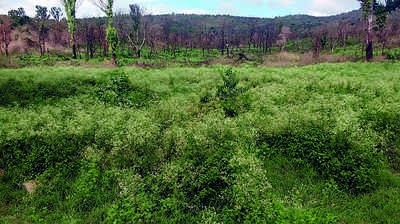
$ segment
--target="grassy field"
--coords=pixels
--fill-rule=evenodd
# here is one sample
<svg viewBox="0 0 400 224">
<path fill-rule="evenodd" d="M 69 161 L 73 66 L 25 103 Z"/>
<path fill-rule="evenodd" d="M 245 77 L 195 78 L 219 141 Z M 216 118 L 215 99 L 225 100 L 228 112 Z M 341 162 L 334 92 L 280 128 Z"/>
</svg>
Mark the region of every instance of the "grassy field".
<svg viewBox="0 0 400 224">
<path fill-rule="evenodd" d="M 0 223 L 262 223 L 400 223 L 400 63 L 343 63 L 339 64 L 321 64 L 302 67 L 272 68 L 243 65 L 232 69 L 219 65 L 195 68 L 179 67 L 144 69 L 138 68 L 36 67 L 0 70 Z M 29 183 L 37 186 L 31 194 L 27 193 L 22 183 Z"/>
</svg>

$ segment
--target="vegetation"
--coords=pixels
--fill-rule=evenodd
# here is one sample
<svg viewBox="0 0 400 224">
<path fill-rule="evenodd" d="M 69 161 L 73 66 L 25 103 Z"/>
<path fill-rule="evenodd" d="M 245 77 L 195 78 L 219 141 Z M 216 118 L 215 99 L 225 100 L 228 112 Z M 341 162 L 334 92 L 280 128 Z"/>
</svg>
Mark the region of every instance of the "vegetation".
<svg viewBox="0 0 400 224">
<path fill-rule="evenodd" d="M 400 52 L 398 0 L 389 1 L 360 0 L 361 10 L 328 17 L 297 15 L 271 19 L 236 17 L 221 15 L 145 15 L 145 9 L 137 4 L 129 4 L 129 13 L 112 11 L 114 0 L 95 0 L 107 17 L 76 19 L 79 0 L 62 0 L 66 18 L 60 8 L 37 6 L 35 19 L 26 16 L 24 9 L 11 10 L 0 19 L 0 223 L 400 223 L 400 139 L 400 85 L 399 68 Z"/>
<path fill-rule="evenodd" d="M 64 6 L 65 13 L 67 17 L 66 22 L 67 20 L 68 30 L 69 34 L 70 32 L 70 45 L 72 46 L 73 58 L 75 59 L 77 58 L 76 53 L 76 38 L 75 34 L 76 30 L 76 9 L 78 0 L 62 0 L 62 2 Z"/>
<path fill-rule="evenodd" d="M 363 63 L 321 64 L 302 67 L 270 68 L 245 64 L 232 68 L 220 65 L 205 66 L 193 68 L 176 66 L 154 69 L 128 67 L 120 68 L 94 68 L 70 66 L 29 67 L 21 69 L 0 69 L 0 208 L 0 222 L 9 223 L 154 223 L 233 223 L 399 223 L 400 178 L 399 173 L 400 150 L 399 133 L 400 90 L 399 63 Z M 33 193 L 27 193 L 23 184 L 34 185 Z"/>
<path fill-rule="evenodd" d="M 76 14 L 78 0 L 64 0 L 64 5 L 66 18 L 62 18 L 63 14 L 59 8 L 53 7 L 48 12 L 46 7 L 37 6 L 37 19 L 33 20 L 26 16 L 23 8 L 9 11 L 9 16 L 0 16 L 0 30 L 2 34 L 0 41 L 0 54 L 10 55 L 33 54 L 67 55 L 72 54 L 72 59 L 106 58 L 116 65 L 127 60 L 159 58 L 168 55 L 175 57 L 181 56 L 182 51 L 186 52 L 201 50 L 202 57 L 211 58 L 215 56 L 214 52 L 219 51 L 220 58 L 238 58 L 242 61 L 260 61 L 265 57 L 284 52 L 289 52 L 299 54 L 312 53 L 317 60 L 342 49 L 345 54 L 352 57 L 346 57 L 341 61 L 371 60 L 378 50 L 383 57 L 388 59 L 393 57 L 387 53 L 399 47 L 399 21 L 398 1 L 388 1 L 384 4 L 377 1 L 360 1 L 362 9 L 351 12 L 329 17 L 315 17 L 304 15 L 298 15 L 274 18 L 275 19 L 237 17 L 222 15 L 186 15 L 178 14 L 153 16 L 144 14 L 145 9 L 137 4 L 130 4 L 128 13 L 121 11 L 114 13 L 113 8 L 114 0 L 102 0 L 96 1 L 101 10 L 105 13 L 106 17 L 77 19 Z M 68 49 L 67 45 L 72 46 L 72 51 Z M 353 47 L 353 52 L 346 51 Z M 353 57 L 355 50 L 358 56 Z M 48 19 L 51 14 L 53 19 Z M 368 18 L 367 24 L 364 19 Z"/>
</svg>

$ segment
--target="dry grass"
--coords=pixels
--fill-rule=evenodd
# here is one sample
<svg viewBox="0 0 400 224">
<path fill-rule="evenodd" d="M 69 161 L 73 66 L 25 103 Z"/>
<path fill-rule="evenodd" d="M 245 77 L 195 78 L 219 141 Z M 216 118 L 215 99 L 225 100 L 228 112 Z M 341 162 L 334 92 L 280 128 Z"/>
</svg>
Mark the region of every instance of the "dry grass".
<svg viewBox="0 0 400 224">
<path fill-rule="evenodd" d="M 8 57 L 1 55 L 0 56 L 0 68 L 19 68 L 20 66 L 17 62 L 17 60 L 13 57 Z"/>
<path fill-rule="evenodd" d="M 280 53 L 268 56 L 264 61 L 262 64 L 262 65 L 270 67 L 284 67 L 296 65 L 300 59 L 301 58 L 300 55 L 292 53 L 286 52 L 280 52 Z"/>
<path fill-rule="evenodd" d="M 354 61 L 353 57 L 347 56 L 340 56 L 328 54 L 322 54 L 318 57 L 313 56 L 312 52 L 307 52 L 303 54 L 286 52 L 279 52 L 281 53 L 274 54 L 267 57 L 262 64 L 263 66 L 272 67 L 281 67 L 300 66 L 304 66 L 312 64 L 323 63 L 339 63 L 343 62 Z"/>
</svg>

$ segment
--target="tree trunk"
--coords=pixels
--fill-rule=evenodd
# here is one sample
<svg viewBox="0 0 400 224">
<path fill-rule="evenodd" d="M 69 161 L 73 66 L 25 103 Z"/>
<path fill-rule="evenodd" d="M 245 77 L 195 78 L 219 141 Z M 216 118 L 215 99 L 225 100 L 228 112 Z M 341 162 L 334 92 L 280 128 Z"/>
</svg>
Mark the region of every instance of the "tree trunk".
<svg viewBox="0 0 400 224">
<path fill-rule="evenodd" d="M 74 42 L 72 46 L 73 54 L 73 59 L 77 59 L 77 55 L 76 52 L 77 54 L 76 49 L 76 45 Z"/>
<path fill-rule="evenodd" d="M 112 53 L 112 58 L 114 66 L 115 65 L 117 65 L 116 58 L 116 54 L 114 53 Z"/>
<path fill-rule="evenodd" d="M 45 39 L 43 38 L 42 42 L 43 44 L 43 56 L 46 51 Z"/>
<path fill-rule="evenodd" d="M 91 45 L 90 50 L 90 58 L 93 59 L 94 55 L 93 45 L 92 47 Z"/>
<path fill-rule="evenodd" d="M 86 45 L 86 57 L 84 58 L 89 59 L 90 55 L 90 47 L 88 42 Z"/>
<path fill-rule="evenodd" d="M 382 53 L 381 51 L 382 56 L 386 55 L 384 53 L 386 46 L 386 42 L 385 40 L 382 44 Z"/>
<path fill-rule="evenodd" d="M 344 37 L 343 45 L 344 49 L 344 52 L 346 52 L 346 39 L 348 38 Z"/>
<path fill-rule="evenodd" d="M 6 42 L 5 47 L 5 52 L 7 58 L 9 56 L 8 45 Z"/>
<path fill-rule="evenodd" d="M 39 36 L 38 41 L 40 53 L 41 58 L 43 56 L 43 52 L 41 38 L 40 33 Z"/>
<path fill-rule="evenodd" d="M 152 46 L 150 49 L 149 56 L 148 54 L 149 59 L 151 59 L 153 51 L 153 50 Z"/>
<path fill-rule="evenodd" d="M 367 61 L 371 61 L 373 58 L 373 42 L 372 37 L 373 19 L 373 4 L 371 4 L 368 17 L 368 22 L 367 35 L 366 52 L 366 59 Z"/>
</svg>

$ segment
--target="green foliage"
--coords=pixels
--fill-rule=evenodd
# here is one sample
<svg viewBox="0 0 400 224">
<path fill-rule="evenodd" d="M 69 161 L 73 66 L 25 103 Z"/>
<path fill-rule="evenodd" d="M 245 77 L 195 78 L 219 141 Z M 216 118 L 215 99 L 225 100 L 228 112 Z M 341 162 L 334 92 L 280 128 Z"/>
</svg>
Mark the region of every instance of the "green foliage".
<svg viewBox="0 0 400 224">
<path fill-rule="evenodd" d="M 4 82 L 0 82 L 0 106 L 19 106 L 23 107 L 31 105 L 39 104 L 46 103 L 44 104 L 52 103 L 56 102 L 61 99 L 70 97 L 80 93 L 86 88 L 94 85 L 95 81 L 91 79 L 81 79 L 83 80 L 75 79 L 69 79 L 53 81 L 50 82 L 46 81 L 36 82 L 30 78 L 26 80 L 22 80 L 10 79 Z"/>
<path fill-rule="evenodd" d="M 384 138 L 384 141 L 379 143 L 376 147 L 381 150 L 387 158 L 390 166 L 394 169 L 398 171 L 400 170 L 400 120 L 399 118 L 400 114 L 396 112 L 380 112 L 382 111 L 375 112 L 367 111 L 362 114 L 361 118 L 365 126 L 371 125 L 374 131 Z"/>
<path fill-rule="evenodd" d="M 399 61 L 400 59 L 400 49 L 394 49 L 386 53 L 386 58 L 389 60 L 395 61 Z"/>
<path fill-rule="evenodd" d="M 74 47 L 76 43 L 75 42 L 76 22 L 76 14 L 77 0 L 62 0 L 62 1 L 67 19 L 68 31 L 70 34 L 70 45 Z M 76 59 L 76 55 L 73 55 L 74 59 Z"/>
<path fill-rule="evenodd" d="M 232 184 L 232 171 L 229 165 L 230 159 L 232 155 L 232 147 L 229 142 L 233 136 L 229 136 L 229 132 L 225 135 L 221 136 L 216 139 L 220 146 L 210 148 L 206 148 L 204 145 L 199 145 L 193 137 L 189 136 L 188 139 L 188 144 L 184 149 L 183 165 L 187 168 L 183 170 L 183 172 L 178 173 L 178 177 L 190 177 L 180 180 L 176 180 L 178 185 L 177 187 L 185 192 L 185 200 L 187 204 L 197 207 L 197 208 L 210 207 L 221 209 L 228 205 L 231 201 L 231 191 L 230 187 Z M 165 186 L 168 191 L 172 192 L 174 189 L 168 187 L 168 183 Z"/>
<path fill-rule="evenodd" d="M 250 107 L 250 104 L 248 96 L 244 94 L 249 88 L 247 87 L 238 87 L 239 80 L 235 73 L 234 74 L 231 67 L 220 77 L 222 77 L 224 84 L 218 87 L 216 97 L 220 100 L 220 104 L 224 111 L 226 117 L 233 117 L 237 116 L 239 112 L 246 108 Z"/>
<path fill-rule="evenodd" d="M 13 22 L 13 27 L 24 26 L 22 25 L 29 24 L 31 21 L 30 17 L 26 15 L 24 8 L 21 7 L 16 10 L 13 9 L 13 10 L 8 11 L 8 16 L 11 17 L 11 18 Z"/>
<path fill-rule="evenodd" d="M 107 104 L 118 106 L 123 106 L 139 108 L 148 105 L 157 98 L 156 97 L 155 94 L 145 86 L 141 86 L 135 85 L 130 81 L 126 73 L 120 70 L 115 70 L 117 71 L 111 73 L 110 78 L 97 83 L 97 95 L 100 100 Z"/>
<path fill-rule="evenodd" d="M 395 63 L 343 63 L 281 68 L 255 67 L 251 65 L 242 65 L 235 68 L 235 74 L 225 73 L 223 83 L 217 74 L 225 66 L 149 68 L 128 67 L 121 69 L 94 68 L 71 66 L 33 67 L 18 69 L 0 69 L 1 102 L 0 108 L 0 222 L 11 223 L 266 223 L 399 223 L 399 212 L 398 138 L 400 90 L 398 72 L 400 66 Z M 220 102 L 233 97 L 240 108 L 241 97 L 245 95 L 252 99 L 251 106 L 239 111 L 239 116 L 227 120 Z M 27 193 L 23 185 L 26 180 L 38 184 L 33 193 Z M 252 86 L 251 90 L 245 91 L 243 86 Z M 166 54 L 164 60 L 171 60 Z"/>
<path fill-rule="evenodd" d="M 377 175 L 379 172 L 382 159 L 380 154 L 374 153 L 373 149 L 366 149 L 360 148 L 349 140 L 348 133 L 344 132 L 334 133 L 330 133 L 326 127 L 314 124 L 308 125 L 301 124 L 294 127 L 290 127 L 278 135 L 262 137 L 260 141 L 261 147 L 261 155 L 268 159 L 277 155 L 292 158 L 294 162 L 300 166 L 310 166 L 315 169 L 326 179 L 333 180 L 343 189 L 353 193 L 359 193 L 372 190 L 376 187 L 377 179 Z"/>
<path fill-rule="evenodd" d="M 80 212 L 88 212 L 95 208 L 100 207 L 106 203 L 110 202 L 117 196 L 118 192 L 118 184 L 115 178 L 110 170 L 106 170 L 102 166 L 101 162 L 97 157 L 99 156 L 92 156 L 95 158 L 89 158 L 89 161 L 85 162 L 81 169 L 80 174 L 72 187 L 73 193 L 67 196 L 66 200 L 71 200 L 73 208 Z M 96 151 L 91 153 L 97 153 Z"/>
<path fill-rule="evenodd" d="M 79 167 L 79 154 L 84 147 L 92 141 L 93 137 L 89 133 L 85 136 L 66 135 L 64 136 L 32 136 L 21 139 L 11 139 L 3 142 L 1 148 L 2 152 L 1 157 L 2 163 L 0 164 L 3 169 L 18 174 L 18 180 L 29 180 L 34 179 L 38 176 L 46 172 L 49 175 L 59 174 L 63 176 L 67 176 L 74 175 Z"/>
<path fill-rule="evenodd" d="M 118 51 L 119 47 L 119 41 L 117 32 L 115 27 L 112 27 L 110 24 L 107 28 L 106 33 L 106 38 L 109 45 L 110 53 L 111 51 L 113 55 L 116 55 Z"/>
</svg>

